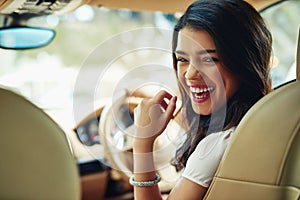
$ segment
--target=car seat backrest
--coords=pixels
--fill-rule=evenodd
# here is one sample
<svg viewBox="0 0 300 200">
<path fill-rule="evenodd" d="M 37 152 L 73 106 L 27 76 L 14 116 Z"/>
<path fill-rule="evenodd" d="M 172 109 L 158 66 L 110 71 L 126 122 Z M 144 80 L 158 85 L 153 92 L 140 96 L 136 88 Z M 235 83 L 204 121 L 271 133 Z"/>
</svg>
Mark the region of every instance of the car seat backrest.
<svg viewBox="0 0 300 200">
<path fill-rule="evenodd" d="M 1 160 L 0 169 L 0 199 L 40 199 L 73 200 L 80 199 L 80 183 L 79 174 L 76 161 L 71 151 L 69 143 L 65 134 L 59 126 L 40 109 L 21 96 L 5 88 L 0 88 L 0 104 L 1 108 L 0 117 L 0 156 Z"/>
<path fill-rule="evenodd" d="M 264 97 L 254 105 L 244 117 L 238 126 L 234 134 L 231 142 L 225 153 L 213 180 L 204 199 L 211 200 L 230 200 L 240 199 L 247 200 L 299 200 L 300 195 L 300 65 L 300 48 L 298 43 L 297 64 L 297 80 L 279 88 Z M 298 41 L 300 44 L 300 37 Z"/>
</svg>

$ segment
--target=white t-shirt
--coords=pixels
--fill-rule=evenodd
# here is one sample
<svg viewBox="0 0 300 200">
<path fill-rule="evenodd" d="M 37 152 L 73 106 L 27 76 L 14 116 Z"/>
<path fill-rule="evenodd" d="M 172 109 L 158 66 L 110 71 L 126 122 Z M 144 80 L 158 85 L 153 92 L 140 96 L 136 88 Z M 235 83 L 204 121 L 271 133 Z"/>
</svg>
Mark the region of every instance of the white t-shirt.
<svg viewBox="0 0 300 200">
<path fill-rule="evenodd" d="M 195 150 L 191 155 L 188 160 L 185 168 L 183 171 L 182 176 L 204 187 L 208 187 L 212 180 L 220 162 L 225 151 L 232 137 L 235 127 L 228 129 L 228 130 L 210 134 L 200 141 Z"/>
</svg>

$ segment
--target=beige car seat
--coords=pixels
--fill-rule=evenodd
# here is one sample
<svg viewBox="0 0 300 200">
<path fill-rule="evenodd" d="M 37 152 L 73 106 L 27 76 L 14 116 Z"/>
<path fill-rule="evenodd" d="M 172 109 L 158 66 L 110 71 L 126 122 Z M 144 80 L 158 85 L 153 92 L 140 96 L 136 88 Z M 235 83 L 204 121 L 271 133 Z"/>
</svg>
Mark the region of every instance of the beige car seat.
<svg viewBox="0 0 300 200">
<path fill-rule="evenodd" d="M 249 110 L 237 128 L 230 145 L 226 151 L 211 185 L 205 197 L 206 200 L 300 200 L 300 40 L 298 46 L 297 65 L 297 80 L 281 87 L 263 98 Z"/>
<path fill-rule="evenodd" d="M 0 134 L 0 199 L 28 199 L 32 200 L 37 199 L 72 200 L 81 199 L 79 173 L 76 161 L 71 151 L 69 143 L 65 134 L 60 127 L 41 110 L 19 95 L 4 88 L 0 88 L 0 104 L 1 108 L 0 115 L 0 125 L 1 129 Z"/>
</svg>

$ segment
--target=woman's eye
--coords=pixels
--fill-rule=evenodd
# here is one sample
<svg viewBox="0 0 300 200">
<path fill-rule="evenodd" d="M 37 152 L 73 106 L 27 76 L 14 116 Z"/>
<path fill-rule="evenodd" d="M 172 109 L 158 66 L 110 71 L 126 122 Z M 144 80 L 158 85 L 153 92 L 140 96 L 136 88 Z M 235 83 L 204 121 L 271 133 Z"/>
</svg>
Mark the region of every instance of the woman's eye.
<svg viewBox="0 0 300 200">
<path fill-rule="evenodd" d="M 211 57 L 207 57 L 202 60 L 204 63 L 214 63 L 219 61 L 219 59 Z"/>
<path fill-rule="evenodd" d="M 184 58 L 180 57 L 178 57 L 177 60 L 179 62 L 188 62 L 188 60 Z"/>
</svg>

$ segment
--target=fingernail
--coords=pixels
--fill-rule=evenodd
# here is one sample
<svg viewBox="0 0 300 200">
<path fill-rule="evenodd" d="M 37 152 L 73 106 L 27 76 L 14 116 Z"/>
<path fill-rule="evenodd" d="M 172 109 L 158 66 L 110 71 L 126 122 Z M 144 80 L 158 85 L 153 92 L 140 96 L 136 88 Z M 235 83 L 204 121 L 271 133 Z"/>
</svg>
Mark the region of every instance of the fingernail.
<svg viewBox="0 0 300 200">
<path fill-rule="evenodd" d="M 177 98 L 178 97 L 174 96 L 171 98 L 171 101 L 175 102 Z"/>
</svg>

